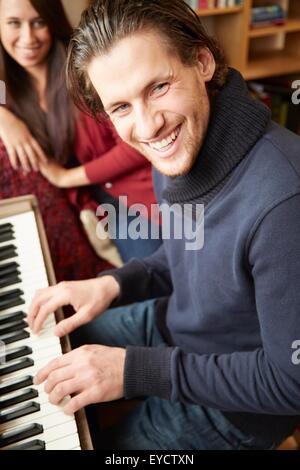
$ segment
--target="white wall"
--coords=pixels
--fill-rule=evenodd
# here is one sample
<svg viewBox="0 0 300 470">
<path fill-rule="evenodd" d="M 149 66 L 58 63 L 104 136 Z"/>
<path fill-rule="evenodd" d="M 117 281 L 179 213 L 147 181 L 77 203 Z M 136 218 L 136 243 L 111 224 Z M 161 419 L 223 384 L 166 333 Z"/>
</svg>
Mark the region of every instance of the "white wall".
<svg viewBox="0 0 300 470">
<path fill-rule="evenodd" d="M 63 5 L 72 25 L 73 26 L 77 26 L 77 25 L 79 21 L 82 10 L 86 7 L 89 2 L 88 0 L 62 0 Z"/>
</svg>

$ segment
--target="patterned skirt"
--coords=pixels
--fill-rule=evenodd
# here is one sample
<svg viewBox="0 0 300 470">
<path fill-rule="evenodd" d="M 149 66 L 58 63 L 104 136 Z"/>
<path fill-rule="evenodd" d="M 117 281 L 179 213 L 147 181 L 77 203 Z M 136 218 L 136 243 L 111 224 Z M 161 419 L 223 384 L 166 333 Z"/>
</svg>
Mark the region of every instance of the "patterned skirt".
<svg viewBox="0 0 300 470">
<path fill-rule="evenodd" d="M 26 195 L 35 195 L 38 200 L 40 209 L 45 227 L 57 281 L 86 279 L 96 277 L 97 273 L 111 267 L 107 262 L 100 259 L 94 252 L 82 228 L 78 215 L 75 210 L 71 205 L 65 191 L 55 187 L 51 184 L 39 173 L 34 172 L 24 175 L 21 170 L 16 171 L 12 168 L 5 150 L 1 142 L 0 145 L 0 200 L 8 198 Z"/>
</svg>

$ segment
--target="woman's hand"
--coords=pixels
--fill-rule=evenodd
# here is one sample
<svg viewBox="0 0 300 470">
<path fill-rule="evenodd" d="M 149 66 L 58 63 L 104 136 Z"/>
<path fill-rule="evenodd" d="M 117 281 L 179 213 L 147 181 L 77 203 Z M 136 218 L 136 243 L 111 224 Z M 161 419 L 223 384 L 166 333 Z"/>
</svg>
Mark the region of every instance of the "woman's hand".
<svg viewBox="0 0 300 470">
<path fill-rule="evenodd" d="M 48 163 L 44 164 L 40 164 L 40 170 L 44 177 L 55 186 L 62 188 L 66 188 L 77 187 L 91 184 L 86 175 L 85 171 L 84 166 L 80 166 L 73 168 L 69 169 L 65 169 L 64 167 L 53 161 L 49 161 Z"/>
<path fill-rule="evenodd" d="M 47 163 L 47 157 L 39 144 L 34 137 L 33 137 L 25 123 L 8 110 L 2 107 L 0 110 L 0 136 L 6 149 L 12 167 L 16 170 L 21 167 L 24 172 L 27 173 L 33 170 L 38 171 L 40 162 Z"/>
<path fill-rule="evenodd" d="M 40 164 L 40 170 L 43 176 L 51 183 L 55 186 L 61 188 L 69 187 L 68 186 L 67 178 L 69 170 L 65 169 L 64 167 L 53 161 L 50 161 L 45 164 L 44 163 Z"/>
<path fill-rule="evenodd" d="M 68 318 L 63 320 L 56 325 L 55 334 L 60 337 L 68 334 L 82 325 L 87 323 L 106 310 L 115 298 L 117 298 L 120 292 L 120 287 L 114 277 L 109 275 L 85 281 L 78 281 L 62 282 L 54 286 L 37 291 L 31 303 L 28 313 L 27 322 L 34 333 L 38 334 L 49 314 L 66 305 L 72 305 L 76 313 Z"/>
</svg>

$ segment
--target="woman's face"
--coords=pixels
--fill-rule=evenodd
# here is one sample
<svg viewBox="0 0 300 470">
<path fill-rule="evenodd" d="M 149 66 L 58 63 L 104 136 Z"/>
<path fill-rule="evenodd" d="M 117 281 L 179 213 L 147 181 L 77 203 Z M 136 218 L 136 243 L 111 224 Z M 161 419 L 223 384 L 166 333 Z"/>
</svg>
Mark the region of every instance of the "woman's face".
<svg viewBox="0 0 300 470">
<path fill-rule="evenodd" d="M 21 66 L 30 72 L 30 70 L 44 64 L 46 62 L 48 54 L 52 44 L 52 37 L 48 27 L 44 21 L 33 7 L 29 0 L 0 0 L 0 36 L 2 45 L 8 54 Z"/>
</svg>

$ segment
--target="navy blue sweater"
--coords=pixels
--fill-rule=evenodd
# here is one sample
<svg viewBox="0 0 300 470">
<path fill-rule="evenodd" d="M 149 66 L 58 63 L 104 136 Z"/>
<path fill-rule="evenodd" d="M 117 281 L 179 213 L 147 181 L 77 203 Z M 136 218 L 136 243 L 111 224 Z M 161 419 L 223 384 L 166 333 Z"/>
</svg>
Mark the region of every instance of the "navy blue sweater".
<svg viewBox="0 0 300 470">
<path fill-rule="evenodd" d="M 165 240 L 161 248 L 151 257 L 141 260 L 133 260 L 113 274 L 120 283 L 122 292 L 115 305 L 151 298 L 169 297 L 165 315 L 158 307 L 159 323 L 171 346 L 164 349 L 135 347 L 128 346 L 126 355 L 125 388 L 126 397 L 154 395 L 174 401 L 199 404 L 219 409 L 242 430 L 251 434 L 280 440 L 294 429 L 300 414 L 300 366 L 292 362 L 292 343 L 300 337 L 300 138 L 270 121 L 268 111 L 248 96 L 243 80 L 238 73 L 231 71 L 229 82 L 214 104 L 213 114 L 206 141 L 199 154 L 198 163 L 189 176 L 172 179 L 155 173 L 155 186 L 159 200 L 168 203 L 205 202 L 204 248 L 194 251 L 185 250 L 187 240 Z"/>
</svg>

